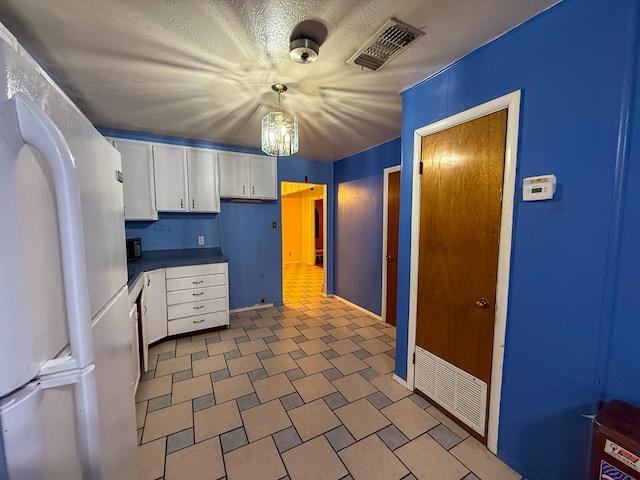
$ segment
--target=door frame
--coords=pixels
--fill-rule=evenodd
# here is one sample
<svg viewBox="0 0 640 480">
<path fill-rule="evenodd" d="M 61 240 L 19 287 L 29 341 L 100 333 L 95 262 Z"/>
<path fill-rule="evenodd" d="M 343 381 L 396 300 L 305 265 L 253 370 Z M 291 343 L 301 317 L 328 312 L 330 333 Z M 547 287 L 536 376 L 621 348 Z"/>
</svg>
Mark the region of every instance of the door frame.
<svg viewBox="0 0 640 480">
<path fill-rule="evenodd" d="M 307 199 L 303 192 L 302 201 L 302 233 L 306 231 L 308 235 L 303 234 L 302 238 L 301 253 L 302 263 L 309 265 L 315 265 L 315 243 L 314 230 L 315 208 L 315 199 Z"/>
<path fill-rule="evenodd" d="M 321 228 L 322 228 L 323 242 L 323 256 L 322 260 L 323 276 L 322 295 L 327 296 L 326 290 L 327 280 L 326 261 L 327 251 L 326 253 L 327 237 L 327 221 L 326 217 L 327 201 L 327 184 L 314 184 L 316 187 L 322 187 L 322 192 L 323 218 Z M 310 202 L 310 217 L 313 221 L 315 213 L 315 200 Z M 314 241 L 312 250 L 315 260 L 315 243 Z"/>
<path fill-rule="evenodd" d="M 386 323 L 387 305 L 386 299 L 387 295 L 387 265 L 386 256 L 388 240 L 388 236 L 387 232 L 388 226 L 388 192 L 389 174 L 397 172 L 401 172 L 401 165 L 385 168 L 383 172 L 383 226 L 382 259 L 382 288 L 381 311 L 381 318 Z"/>
<path fill-rule="evenodd" d="M 322 192 L 323 210 L 324 209 L 322 226 L 323 230 L 323 261 L 322 265 L 323 271 L 323 275 L 322 296 L 327 297 L 327 282 L 328 280 L 327 267 L 329 260 L 328 255 L 333 252 L 329 252 L 327 247 L 328 223 L 327 214 L 328 200 L 327 196 L 328 192 L 328 188 L 327 184 L 318 183 L 314 183 L 313 186 L 322 188 Z M 282 184 L 285 183 L 306 184 L 306 182 L 302 182 L 291 180 L 281 180 L 278 186 L 280 193 L 278 202 L 279 204 L 280 225 L 282 226 Z M 279 247 L 282 256 L 283 235 L 282 228 L 279 237 Z M 281 256 L 280 269 L 280 275 L 281 281 L 283 276 L 283 259 Z M 281 301 L 284 297 L 284 285 L 281 283 Z M 304 257 L 304 252 L 301 253 Z M 312 205 L 311 203 L 313 211 L 313 202 Z"/>
<path fill-rule="evenodd" d="M 423 137 L 495 112 L 507 108 L 507 123 L 503 185 L 501 221 L 499 241 L 495 320 L 494 331 L 487 439 L 487 447 L 492 453 L 497 454 L 498 432 L 503 370 L 505 335 L 506 329 L 513 223 L 516 187 L 516 169 L 520 111 L 521 91 L 518 90 L 431 124 L 419 128 L 414 131 L 413 166 L 410 286 L 407 362 L 407 385 L 410 390 L 414 389 L 415 366 L 412 361 L 416 345 L 418 272 L 421 187 L 419 169 Z"/>
</svg>

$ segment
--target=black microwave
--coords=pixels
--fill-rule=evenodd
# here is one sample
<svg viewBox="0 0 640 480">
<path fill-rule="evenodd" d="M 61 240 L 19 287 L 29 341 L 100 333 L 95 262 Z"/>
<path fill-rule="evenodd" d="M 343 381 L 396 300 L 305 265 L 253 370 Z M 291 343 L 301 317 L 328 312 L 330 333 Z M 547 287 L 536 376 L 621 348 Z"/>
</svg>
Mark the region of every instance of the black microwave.
<svg viewBox="0 0 640 480">
<path fill-rule="evenodd" d="M 127 238 L 126 241 L 127 261 L 133 261 L 141 259 L 142 255 L 141 244 L 141 238 Z"/>
</svg>

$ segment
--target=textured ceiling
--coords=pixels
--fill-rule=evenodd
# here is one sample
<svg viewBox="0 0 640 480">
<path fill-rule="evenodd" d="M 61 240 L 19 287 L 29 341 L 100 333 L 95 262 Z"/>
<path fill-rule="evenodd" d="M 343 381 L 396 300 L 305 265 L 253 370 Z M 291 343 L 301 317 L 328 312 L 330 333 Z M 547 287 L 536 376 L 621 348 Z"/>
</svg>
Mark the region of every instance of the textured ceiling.
<svg viewBox="0 0 640 480">
<path fill-rule="evenodd" d="M 284 112 L 297 115 L 300 126 L 300 157 L 334 161 L 400 136 L 401 122 L 401 90 L 416 83 L 558 2 L 551 0 L 211 0 L 1 0 L 0 19 L 97 126 L 256 148 L 260 148 L 260 118 L 277 107 L 277 96 L 269 87 L 278 80 L 290 88 L 281 98 Z M 344 63 L 392 16 L 423 30 L 426 34 L 377 73 Z M 315 63 L 302 65 L 289 60 L 290 34 L 305 20 L 315 20 L 325 25 L 327 34 Z"/>
</svg>

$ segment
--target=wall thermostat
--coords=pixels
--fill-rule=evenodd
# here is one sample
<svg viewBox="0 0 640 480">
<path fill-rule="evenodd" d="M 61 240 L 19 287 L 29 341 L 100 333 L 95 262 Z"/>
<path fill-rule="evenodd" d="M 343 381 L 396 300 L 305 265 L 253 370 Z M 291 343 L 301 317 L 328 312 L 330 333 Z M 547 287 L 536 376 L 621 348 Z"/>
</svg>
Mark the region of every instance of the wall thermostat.
<svg viewBox="0 0 640 480">
<path fill-rule="evenodd" d="M 552 199 L 556 188 L 556 177 L 552 174 L 543 175 L 534 177 L 528 177 L 523 180 L 523 201 L 532 201 Z"/>
</svg>

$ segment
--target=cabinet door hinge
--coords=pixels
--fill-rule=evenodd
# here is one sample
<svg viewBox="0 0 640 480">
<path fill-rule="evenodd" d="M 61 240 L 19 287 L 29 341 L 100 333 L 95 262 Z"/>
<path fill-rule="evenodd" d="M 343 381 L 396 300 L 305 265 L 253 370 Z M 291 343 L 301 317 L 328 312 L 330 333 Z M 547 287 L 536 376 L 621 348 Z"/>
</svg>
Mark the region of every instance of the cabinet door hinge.
<svg viewBox="0 0 640 480">
<path fill-rule="evenodd" d="M 412 362 L 415 366 L 416 356 L 415 352 L 414 351 L 412 358 Z"/>
<path fill-rule="evenodd" d="M 419 166 L 419 174 L 422 175 L 423 173 L 423 163 L 424 162 L 420 161 Z"/>
</svg>

